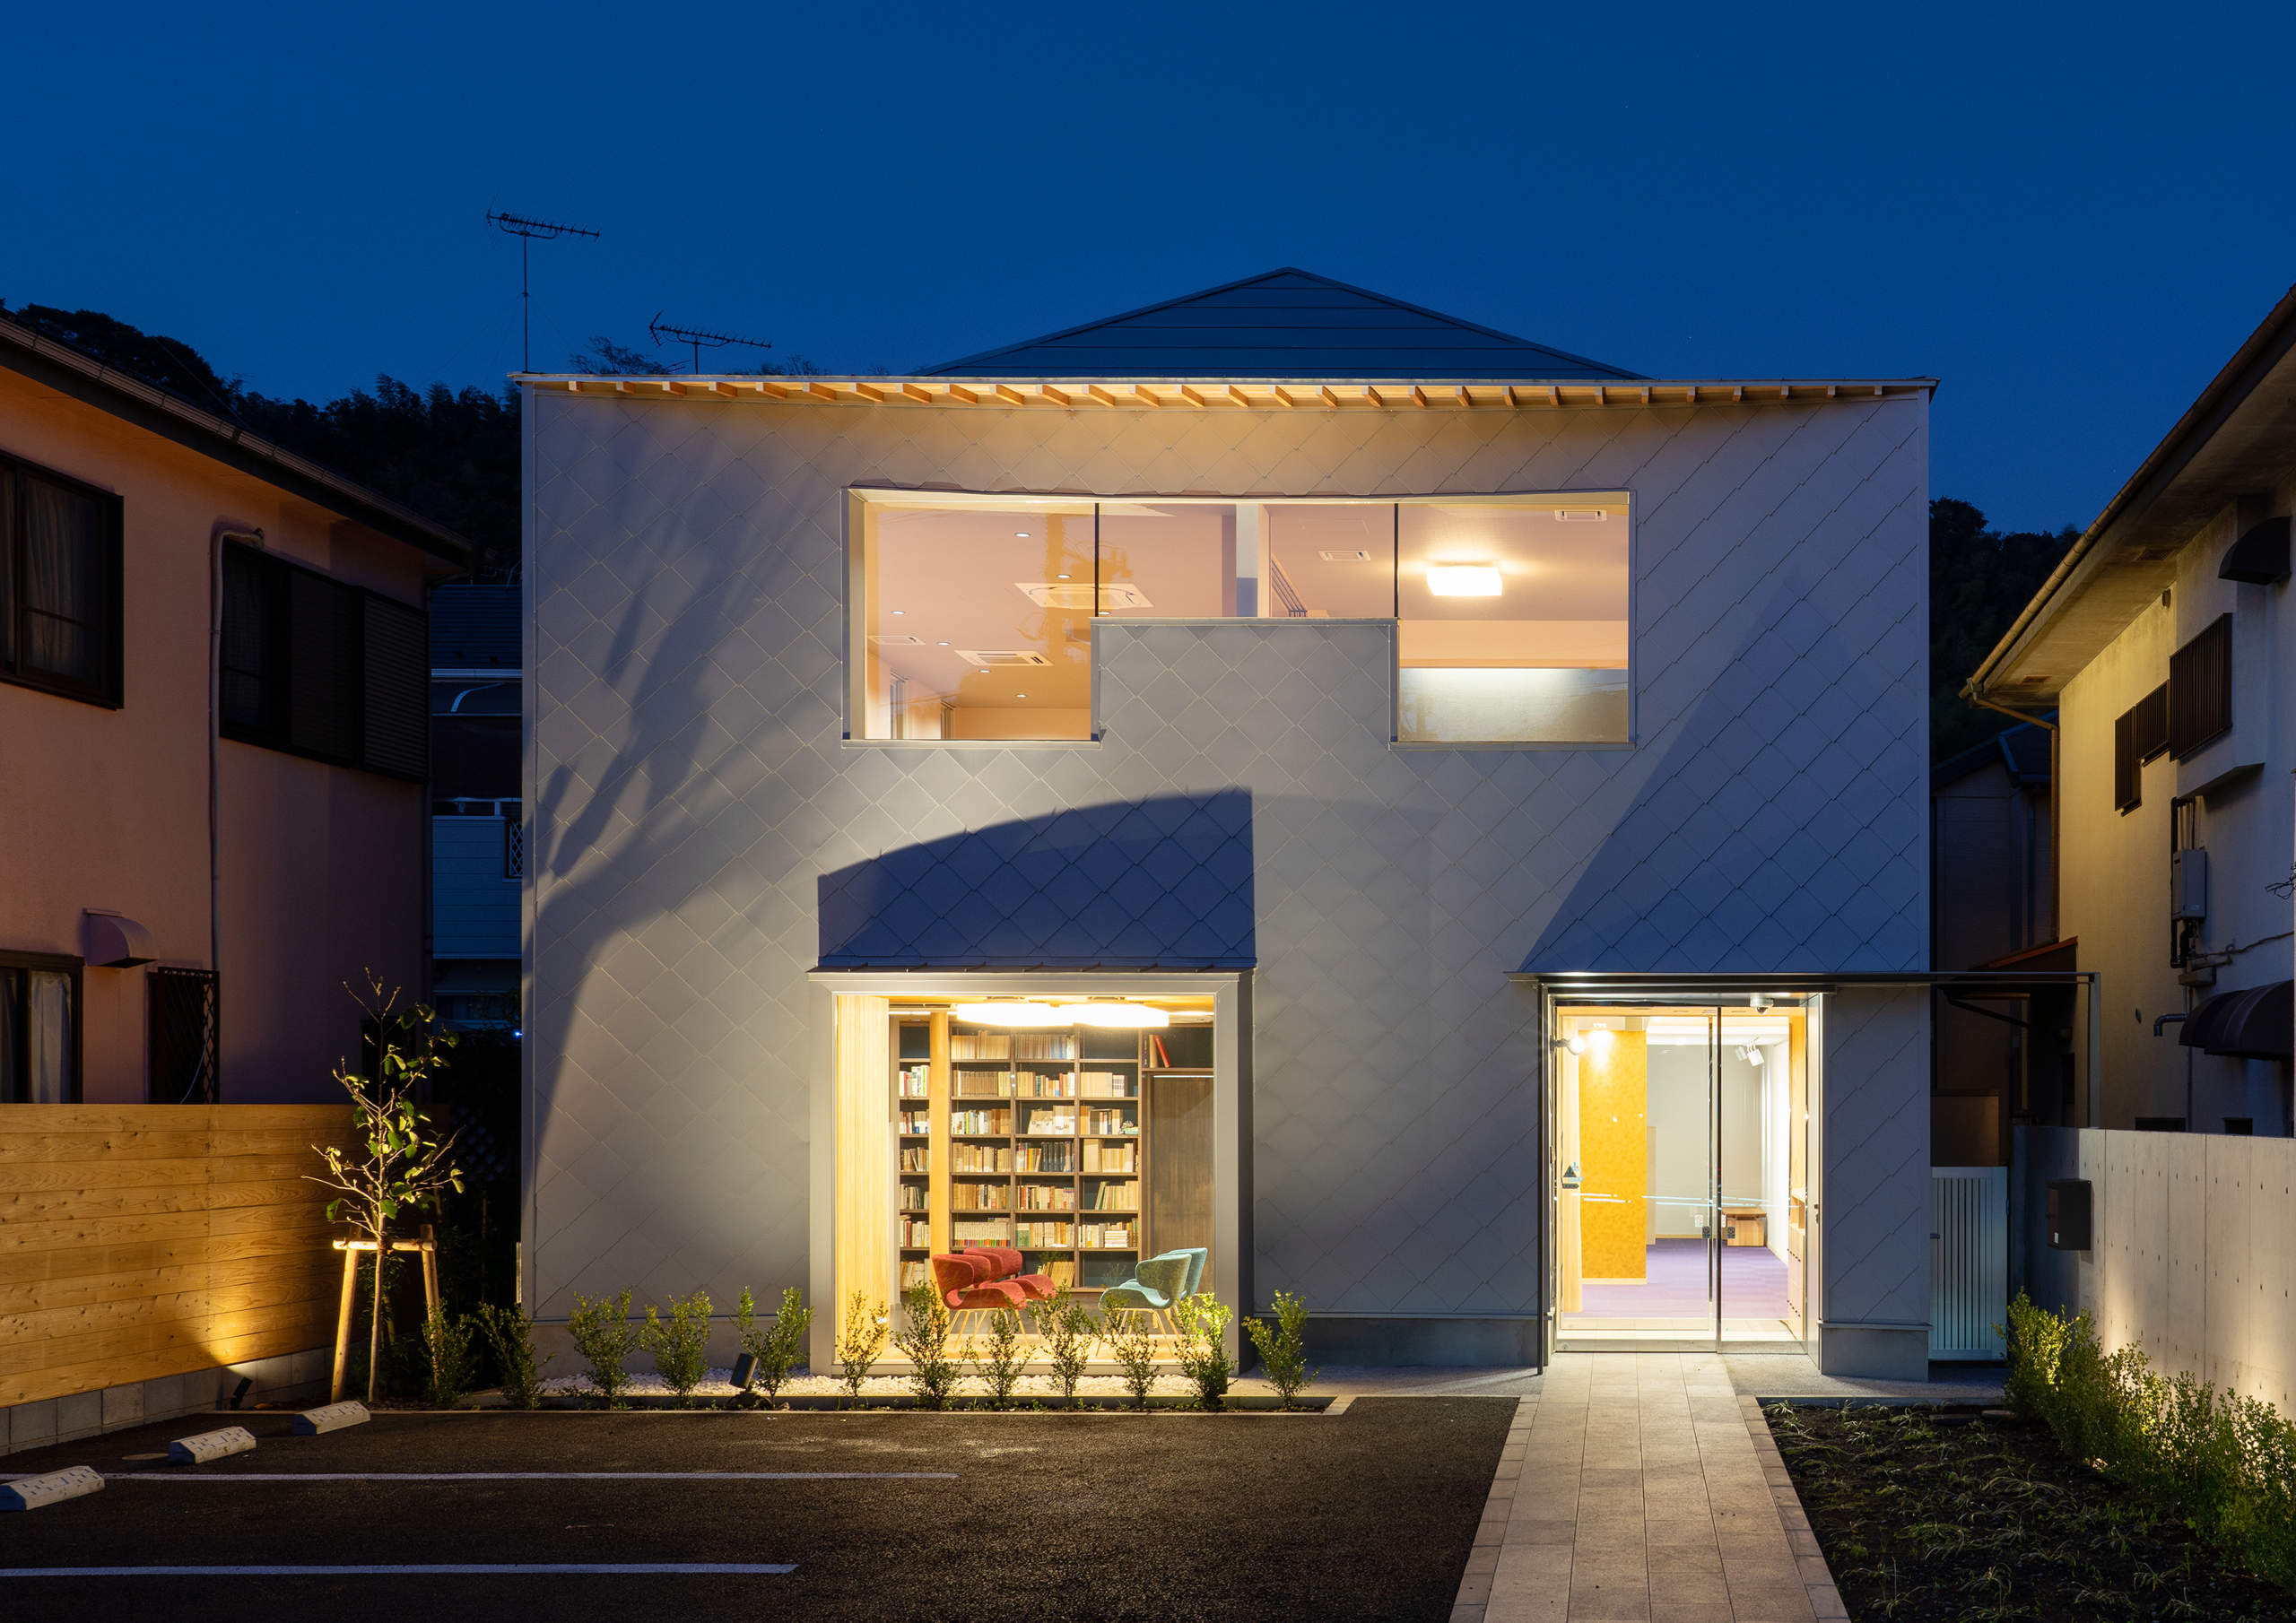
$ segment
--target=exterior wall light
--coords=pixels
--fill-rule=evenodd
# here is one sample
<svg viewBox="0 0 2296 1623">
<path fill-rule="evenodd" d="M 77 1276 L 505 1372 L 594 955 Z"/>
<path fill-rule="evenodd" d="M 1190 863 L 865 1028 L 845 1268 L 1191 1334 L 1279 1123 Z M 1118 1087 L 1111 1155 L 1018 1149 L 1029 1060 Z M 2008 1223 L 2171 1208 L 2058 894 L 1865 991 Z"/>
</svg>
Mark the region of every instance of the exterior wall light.
<svg viewBox="0 0 2296 1623">
<path fill-rule="evenodd" d="M 1428 591 L 1435 596 L 1496 597 L 1501 595 L 1501 578 L 1497 567 L 1486 565 L 1452 565 L 1428 568 L 1426 574 Z"/>
<path fill-rule="evenodd" d="M 1045 1002 L 1031 1001 L 958 1003 L 952 1011 L 957 1020 L 965 1023 L 1019 1028 L 1062 1026 L 1073 1023 L 1069 1012 Z"/>
<path fill-rule="evenodd" d="M 1129 1002 L 1088 1002 L 1072 1006 L 1065 1011 L 1081 1025 L 1113 1028 L 1159 1029 L 1169 1028 L 1170 1015 L 1163 1010 Z"/>
</svg>

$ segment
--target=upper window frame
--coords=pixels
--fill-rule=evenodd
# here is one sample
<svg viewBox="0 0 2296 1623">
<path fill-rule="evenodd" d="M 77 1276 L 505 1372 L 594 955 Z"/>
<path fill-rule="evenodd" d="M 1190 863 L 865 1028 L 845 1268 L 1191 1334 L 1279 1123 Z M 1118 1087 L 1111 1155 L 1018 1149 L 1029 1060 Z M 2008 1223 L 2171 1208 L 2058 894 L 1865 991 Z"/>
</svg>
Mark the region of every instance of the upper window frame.
<svg viewBox="0 0 2296 1623">
<path fill-rule="evenodd" d="M 1161 505 L 1234 506 L 1239 504 L 1362 506 L 1411 507 L 1618 502 L 1627 527 L 1627 733 L 1624 740 L 1422 740 L 1403 738 L 1400 649 L 1390 647 L 1388 748 L 1405 751 L 1620 751 L 1639 747 L 1640 720 L 1637 621 L 1639 596 L 1639 504 L 1631 488 L 1618 484 L 1589 489 L 1354 494 L 1243 495 L 1204 493 L 954 490 L 858 483 L 845 488 L 846 596 L 842 608 L 841 742 L 848 748 L 883 750 L 1091 750 L 1102 743 L 1100 663 L 1096 638 L 1091 648 L 1089 735 L 1082 737 L 1032 739 L 883 738 L 869 736 L 860 724 L 867 710 L 868 563 L 865 556 L 865 509 L 873 503 L 994 507 L 1005 502 L 1056 502 L 1095 507 L 1095 589 L 1098 580 L 1097 508 L 1100 504 L 1152 502 Z M 1268 587 L 1263 583 L 1258 612 L 1249 615 L 1203 616 L 1123 615 L 1130 623 L 1221 624 L 1242 621 L 1333 626 L 1352 624 L 1400 625 L 1400 534 L 1390 564 L 1397 572 L 1396 600 L 1385 616 L 1307 619 L 1267 612 Z"/>
<path fill-rule="evenodd" d="M 8 543 L 0 563 L 12 572 L 5 600 L 15 622 L 4 647 L 12 651 L 0 660 L 0 682 L 111 710 L 124 709 L 124 500 L 120 494 L 10 452 L 0 452 L 0 541 Z M 99 681 L 84 683 L 23 670 L 26 553 L 21 541 L 23 526 L 23 480 L 28 477 L 45 481 L 94 500 L 101 520 L 98 568 L 100 622 L 105 644 Z"/>
</svg>

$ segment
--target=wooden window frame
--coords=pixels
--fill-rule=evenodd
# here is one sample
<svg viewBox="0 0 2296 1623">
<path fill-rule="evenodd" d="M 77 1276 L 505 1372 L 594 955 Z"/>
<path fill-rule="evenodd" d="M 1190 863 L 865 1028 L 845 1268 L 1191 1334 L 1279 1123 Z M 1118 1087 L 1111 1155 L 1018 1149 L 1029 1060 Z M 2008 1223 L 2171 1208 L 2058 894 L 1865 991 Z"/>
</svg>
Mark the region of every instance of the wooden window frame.
<svg viewBox="0 0 2296 1623">
<path fill-rule="evenodd" d="M 71 985 L 71 1015 L 66 1041 L 69 1074 L 69 1105 L 84 1101 L 84 960 L 79 957 L 31 952 L 0 950 L 0 971 L 21 969 L 68 974 Z"/>
<path fill-rule="evenodd" d="M 274 656 L 284 663 L 283 728 L 257 727 L 233 722 L 227 712 L 218 717 L 222 738 L 337 767 L 368 772 L 398 781 L 422 783 L 428 780 L 427 747 L 422 771 L 408 772 L 378 764 L 370 757 L 367 695 L 371 683 L 367 631 L 375 602 L 419 618 L 427 632 L 427 612 L 423 607 L 349 583 L 261 547 L 234 540 L 224 542 L 228 553 L 253 561 L 258 568 L 276 572 L 287 601 L 281 618 L 284 638 Z M 350 750 L 341 753 L 312 748 L 294 742 L 295 632 L 293 620 L 293 580 L 297 573 L 348 595 L 351 604 L 351 636 L 355 644 L 346 662 L 351 676 Z M 427 735 L 428 663 L 421 672 L 426 714 L 421 718 Z M 226 607 L 224 639 L 229 644 L 229 611 Z"/>
<path fill-rule="evenodd" d="M 13 619 L 4 657 L 0 657 L 0 682 L 109 709 L 124 708 L 124 501 L 117 493 L 0 450 L 0 567 L 10 570 L 6 612 Z M 98 681 L 83 683 L 22 669 L 23 652 L 27 645 L 25 595 L 26 551 L 21 541 L 24 526 L 24 481 L 29 478 L 44 481 L 94 500 L 100 515 L 98 585 L 101 598 L 98 612 L 104 644 Z"/>
</svg>

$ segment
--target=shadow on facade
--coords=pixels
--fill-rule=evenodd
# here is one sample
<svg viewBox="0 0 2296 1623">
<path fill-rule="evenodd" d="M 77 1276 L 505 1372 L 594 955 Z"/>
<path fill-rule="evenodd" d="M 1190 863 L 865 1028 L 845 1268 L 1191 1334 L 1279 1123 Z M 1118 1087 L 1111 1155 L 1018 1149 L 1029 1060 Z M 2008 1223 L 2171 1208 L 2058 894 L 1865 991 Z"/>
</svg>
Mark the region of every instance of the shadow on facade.
<svg viewBox="0 0 2296 1623">
<path fill-rule="evenodd" d="M 1245 789 L 1087 806 L 991 826 L 903 847 L 822 875 L 818 881 L 819 962 L 839 968 L 1237 968 L 1256 963 L 1252 795 Z"/>
</svg>

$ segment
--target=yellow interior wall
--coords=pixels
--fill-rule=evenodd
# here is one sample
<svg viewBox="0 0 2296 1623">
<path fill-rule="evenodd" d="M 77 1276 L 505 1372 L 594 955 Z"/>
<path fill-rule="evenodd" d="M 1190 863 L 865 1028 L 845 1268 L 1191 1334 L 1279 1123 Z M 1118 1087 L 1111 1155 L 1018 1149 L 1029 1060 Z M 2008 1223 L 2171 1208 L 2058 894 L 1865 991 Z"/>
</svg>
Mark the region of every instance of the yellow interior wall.
<svg viewBox="0 0 2296 1623">
<path fill-rule="evenodd" d="M 885 997 L 840 994 L 836 997 L 834 1279 L 839 1324 L 851 1294 L 858 1289 L 881 1311 L 893 1300 L 893 1104 L 891 1084 L 890 1004 Z"/>
<path fill-rule="evenodd" d="M 1644 1033 L 1621 1031 L 1593 1038 L 1578 1063 L 1579 1143 L 1586 1192 L 1626 1197 L 1622 1200 L 1586 1200 L 1580 1213 L 1582 1277 L 1591 1280 L 1643 1280 L 1647 1276 L 1646 1235 L 1648 1219 L 1648 1052 Z"/>
</svg>

